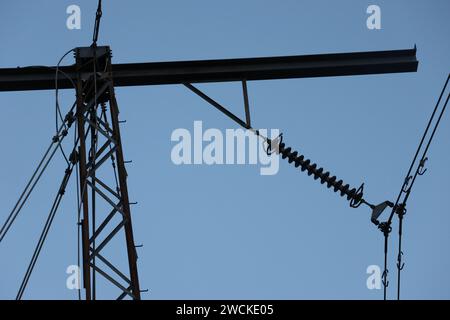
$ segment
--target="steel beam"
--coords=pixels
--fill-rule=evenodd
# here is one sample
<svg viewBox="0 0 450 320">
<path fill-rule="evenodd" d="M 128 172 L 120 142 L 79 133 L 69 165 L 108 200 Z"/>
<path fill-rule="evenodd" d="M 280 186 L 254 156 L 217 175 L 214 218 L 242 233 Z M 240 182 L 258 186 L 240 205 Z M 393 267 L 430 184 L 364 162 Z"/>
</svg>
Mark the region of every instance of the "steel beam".
<svg viewBox="0 0 450 320">
<path fill-rule="evenodd" d="M 118 64 L 112 64 L 112 75 L 115 87 L 128 86 L 196 83 L 282 79 L 377 74 L 385 73 L 416 72 L 418 65 L 416 57 L 416 47 L 412 49 L 383 51 L 325 54 L 275 57 L 211 60 Z M 0 69 L 0 91 L 42 90 L 55 89 L 55 73 L 56 67 L 19 67 L 13 68 Z M 77 70 L 76 65 L 59 67 L 59 69 L 75 83 L 78 71 L 83 79 L 90 74 L 90 70 Z M 60 72 L 57 88 L 64 89 L 72 88 L 71 81 Z M 109 47 L 100 47 L 105 49 L 109 51 Z"/>
</svg>

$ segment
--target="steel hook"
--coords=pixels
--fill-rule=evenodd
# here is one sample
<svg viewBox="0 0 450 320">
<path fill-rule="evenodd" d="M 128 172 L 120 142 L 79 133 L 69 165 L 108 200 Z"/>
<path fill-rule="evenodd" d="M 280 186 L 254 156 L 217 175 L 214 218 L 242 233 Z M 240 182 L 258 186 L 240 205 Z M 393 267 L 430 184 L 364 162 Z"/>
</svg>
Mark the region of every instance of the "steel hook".
<svg viewBox="0 0 450 320">
<path fill-rule="evenodd" d="M 427 168 L 423 168 L 425 167 L 425 164 L 428 159 L 428 157 L 425 158 L 420 161 L 420 163 L 418 169 L 418 175 L 422 175 L 421 176 L 427 171 Z"/>
<path fill-rule="evenodd" d="M 403 253 L 401 250 L 400 253 L 398 255 L 397 262 L 398 260 L 397 265 L 397 267 L 399 271 L 403 270 L 405 263 L 402 263 L 402 257 Z"/>
<path fill-rule="evenodd" d="M 389 283 L 389 281 L 387 281 L 388 270 L 387 269 L 383 271 L 382 278 L 382 283 L 384 287 L 388 287 Z"/>
<path fill-rule="evenodd" d="M 408 189 L 409 183 L 412 178 L 412 176 L 407 176 L 409 177 L 405 178 L 404 183 L 402 187 L 402 192 L 407 193 L 409 189 L 409 187 Z"/>
</svg>

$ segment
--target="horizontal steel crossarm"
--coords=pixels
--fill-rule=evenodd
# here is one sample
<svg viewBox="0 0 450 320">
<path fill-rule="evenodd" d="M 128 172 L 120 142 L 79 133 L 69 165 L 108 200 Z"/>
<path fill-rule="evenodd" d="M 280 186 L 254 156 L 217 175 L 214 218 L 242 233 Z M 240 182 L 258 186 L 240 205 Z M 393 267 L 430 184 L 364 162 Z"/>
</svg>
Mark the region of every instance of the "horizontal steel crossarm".
<svg viewBox="0 0 450 320">
<path fill-rule="evenodd" d="M 172 84 L 259 80 L 357 75 L 408 72 L 416 72 L 418 65 L 416 57 L 416 48 L 412 49 L 381 51 L 304 55 L 254 58 L 232 59 L 185 61 L 118 64 L 112 64 L 112 74 L 104 73 L 103 77 L 111 76 L 114 80 L 114 86 L 132 86 Z M 10 68 L 0 69 L 0 91 L 42 90 L 55 89 L 55 71 L 49 68 L 28 67 L 24 68 Z M 76 65 L 59 67 L 74 82 L 77 78 Z M 63 76 L 58 79 L 58 88 L 63 89 L 73 88 L 71 82 Z M 80 71 L 81 78 L 86 78 L 91 74 L 87 71 Z"/>
</svg>

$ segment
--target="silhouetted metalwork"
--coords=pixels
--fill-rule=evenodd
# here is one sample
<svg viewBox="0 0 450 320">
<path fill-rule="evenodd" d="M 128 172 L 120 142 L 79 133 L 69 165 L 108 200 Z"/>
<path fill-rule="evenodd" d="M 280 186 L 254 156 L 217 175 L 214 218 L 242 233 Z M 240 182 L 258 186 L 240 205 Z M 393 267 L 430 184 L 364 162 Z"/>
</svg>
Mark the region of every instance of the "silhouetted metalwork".
<svg viewBox="0 0 450 320">
<path fill-rule="evenodd" d="M 84 286 L 86 290 L 86 299 L 96 299 L 96 277 L 97 273 L 121 290 L 120 300 L 127 296 L 133 299 L 140 299 L 140 289 L 136 263 L 137 257 L 133 234 L 127 183 L 127 176 L 121 141 L 118 115 L 119 111 L 114 92 L 113 81 L 111 77 L 111 56 L 109 50 L 102 49 L 99 53 L 93 46 L 86 48 L 77 48 L 76 53 L 77 66 L 80 71 L 91 70 L 90 77 L 83 79 L 80 75 L 76 82 L 77 86 L 77 106 L 76 110 L 79 140 L 78 156 L 81 197 L 81 205 L 83 213 L 83 218 L 81 222 L 82 232 L 83 266 Z M 122 229 L 125 234 L 126 251 L 128 258 L 129 276 L 122 272 L 101 252 Z M 102 176 L 109 159 L 115 161 L 112 169 L 116 178 L 116 185 L 110 185 Z M 98 198 L 109 208 L 103 216 L 99 215 Z M 96 225 L 100 217 L 101 224 Z M 109 116 L 107 111 L 109 103 Z M 105 267 L 100 267 L 100 262 Z"/>
<path fill-rule="evenodd" d="M 357 209 L 361 204 L 365 204 L 373 209 L 376 207 L 363 199 L 364 183 L 358 189 L 352 188 L 341 180 L 337 180 L 337 176 L 332 176 L 327 170 L 325 173 L 323 168 L 318 168 L 317 164 L 313 163 L 303 155 L 300 154 L 296 151 L 292 151 L 292 148 L 286 146 L 283 141 L 283 135 L 281 134 L 275 139 L 271 139 L 262 136 L 258 130 L 251 127 L 250 122 L 250 117 L 248 97 L 246 83 L 243 81 L 244 108 L 246 117 L 246 121 L 244 121 L 230 111 L 225 107 L 191 84 L 185 84 L 186 87 L 210 104 L 241 126 L 251 131 L 259 137 L 263 139 L 267 146 L 265 151 L 269 154 L 274 152 L 281 155 L 283 159 L 288 159 L 288 163 L 294 163 L 295 167 L 300 167 L 302 171 L 306 171 L 309 176 L 313 175 L 315 180 L 319 179 L 322 184 L 327 183 L 327 188 L 333 188 L 334 192 L 340 192 L 340 196 L 346 196 L 348 201 L 350 201 L 350 206 Z"/>
<path fill-rule="evenodd" d="M 346 196 L 348 200 L 352 202 L 354 207 L 359 206 L 363 200 L 363 190 L 362 186 L 358 189 L 349 187 L 349 184 L 344 184 L 343 180 L 337 180 L 336 176 L 331 175 L 329 171 L 324 172 L 324 168 L 320 167 L 315 163 L 308 159 L 297 151 L 293 151 L 291 147 L 286 147 L 281 135 L 281 140 L 278 145 L 276 152 L 280 154 L 283 159 L 288 159 L 288 163 L 293 163 L 296 167 L 300 167 L 301 171 L 305 171 L 309 176 L 313 176 L 314 180 L 320 179 L 321 184 L 326 183 L 327 188 L 333 188 L 334 192 L 339 192 L 342 197 Z"/>
<path fill-rule="evenodd" d="M 0 91 L 76 89 L 75 113 L 71 110 L 64 120 L 61 115 L 57 100 L 57 113 L 63 122 L 50 146 L 0 232 L 0 242 L 11 226 L 58 147 L 69 164 L 57 196 L 55 209 L 51 213 L 42 234 L 44 241 L 74 166 L 79 182 L 78 206 L 79 224 L 81 231 L 83 278 L 86 299 L 97 299 L 97 278 L 98 274 L 119 290 L 118 299 L 141 299 L 137 267 L 137 256 L 133 233 L 130 206 L 137 202 L 130 202 L 128 194 L 126 164 L 123 153 L 119 124 L 119 111 L 113 87 L 147 85 L 182 84 L 241 126 L 252 131 L 268 145 L 268 152 L 275 152 L 323 184 L 346 197 L 353 208 L 366 203 L 372 210 L 372 218 L 386 234 L 385 251 L 387 256 L 387 236 L 391 230 L 390 223 L 380 223 L 376 220 L 391 202 L 385 202 L 377 206 L 370 204 L 363 199 L 363 185 L 357 189 L 351 187 L 297 152 L 286 146 L 281 136 L 274 141 L 262 136 L 258 130 L 252 127 L 247 86 L 247 81 L 392 73 L 417 71 L 416 49 L 326 54 L 276 57 L 189 61 L 112 64 L 110 47 L 97 45 L 102 11 L 100 0 L 97 10 L 91 47 L 74 48 L 76 64 L 68 66 L 37 66 L 0 69 Z M 245 122 L 194 86 L 193 83 L 227 82 L 240 80 L 243 89 Z M 118 235 L 123 230 L 129 270 L 123 272 L 104 254 L 104 250 Z M 60 144 L 70 125 L 76 122 L 74 149 L 68 160 Z M 40 240 L 17 296 L 21 298 L 42 246 Z M 111 160 L 114 183 L 106 179 L 105 170 L 107 160 Z M 412 186 L 416 176 L 425 173 L 424 164 L 427 158 L 422 158 L 420 169 L 412 179 Z M 387 288 L 387 260 L 385 260 L 385 272 L 382 280 Z M 398 212 L 398 198 L 393 211 Z M 399 255 L 399 271 L 401 268 L 401 255 Z M 405 186 L 401 189 L 409 194 L 411 187 L 406 192 Z"/>
<path fill-rule="evenodd" d="M 417 72 L 418 63 L 416 56 L 416 48 L 412 49 L 383 51 L 307 55 L 276 57 L 188 61 L 113 64 L 111 71 L 115 86 L 129 86 L 215 82 L 263 80 L 318 77 L 378 74 L 406 72 Z M 0 69 L 0 91 L 41 90 L 55 89 L 55 75 L 52 69 L 57 67 L 26 67 L 24 68 L 14 68 Z M 68 76 L 59 80 L 58 85 L 60 89 L 72 89 L 71 81 L 76 81 L 79 72 L 77 64 L 58 68 Z M 81 71 L 81 78 L 89 76 L 89 71 L 85 72 Z"/>
<path fill-rule="evenodd" d="M 422 175 L 428 170 L 424 167 L 428 160 L 427 153 L 446 108 L 450 98 L 450 91 L 448 94 L 444 104 L 441 109 L 440 113 L 426 144 L 425 149 L 423 149 L 424 143 L 428 135 L 430 129 L 438 110 L 450 79 L 450 73 L 447 78 L 428 122 L 425 130 L 412 161 L 405 178 L 401 187 L 395 203 L 388 202 L 383 208 L 378 208 L 372 215 L 372 222 L 378 226 L 384 237 L 384 252 L 383 291 L 384 299 L 387 300 L 387 288 L 389 284 L 388 278 L 388 268 L 387 264 L 388 252 L 388 243 L 389 235 L 392 230 L 392 219 L 396 213 L 399 220 L 398 232 L 399 238 L 398 245 L 397 264 L 397 299 L 400 300 L 401 284 L 401 272 L 405 265 L 403 261 L 402 241 L 403 229 L 403 220 L 407 210 L 406 205 L 417 177 Z M 387 205 L 392 208 L 388 219 L 384 222 L 379 222 L 378 218 Z M 422 150 L 422 155 L 420 159 L 418 157 Z M 415 166 L 414 175 L 412 173 Z"/>
<path fill-rule="evenodd" d="M 97 8 L 95 21 L 94 25 L 93 38 L 93 46 L 97 46 L 97 42 L 99 34 L 100 25 L 102 14 L 102 0 L 99 0 L 98 2 L 98 6 Z"/>
</svg>

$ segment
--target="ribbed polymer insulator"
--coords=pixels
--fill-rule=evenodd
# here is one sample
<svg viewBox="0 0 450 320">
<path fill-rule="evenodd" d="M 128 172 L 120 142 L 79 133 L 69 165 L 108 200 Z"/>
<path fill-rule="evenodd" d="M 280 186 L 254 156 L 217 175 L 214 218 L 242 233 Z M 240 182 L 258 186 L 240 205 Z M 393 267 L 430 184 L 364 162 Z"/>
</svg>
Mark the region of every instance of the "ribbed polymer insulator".
<svg viewBox="0 0 450 320">
<path fill-rule="evenodd" d="M 309 176 L 313 175 L 315 180 L 320 179 L 321 184 L 327 183 L 327 188 L 334 188 L 334 192 L 339 192 L 342 197 L 347 195 L 347 200 L 352 200 L 356 203 L 360 202 L 363 196 L 362 191 L 358 192 L 356 188 L 351 188 L 348 184 L 344 184 L 343 180 L 337 180 L 337 176 L 331 176 L 330 172 L 324 172 L 324 168 L 318 168 L 317 164 L 311 162 L 311 160 L 307 159 L 296 151 L 292 151 L 292 148 L 286 146 L 284 142 L 280 142 L 276 151 L 277 153 L 282 155 L 283 160 L 287 158 L 289 163 L 294 163 L 295 167 L 300 167 L 302 171 L 306 171 Z"/>
</svg>

